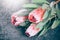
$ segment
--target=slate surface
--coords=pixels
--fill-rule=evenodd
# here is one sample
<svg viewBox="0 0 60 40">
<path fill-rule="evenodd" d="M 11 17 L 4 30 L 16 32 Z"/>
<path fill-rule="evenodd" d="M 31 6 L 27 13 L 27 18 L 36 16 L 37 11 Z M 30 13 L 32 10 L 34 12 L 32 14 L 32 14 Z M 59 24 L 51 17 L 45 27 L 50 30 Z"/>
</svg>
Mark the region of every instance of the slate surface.
<svg viewBox="0 0 60 40">
<path fill-rule="evenodd" d="M 16 6 L 14 5 L 14 6 L 12 5 L 12 6 L 10 4 L 7 4 L 4 1 L 6 1 L 6 0 L 0 0 L 0 40 L 60 40 L 60 26 L 57 27 L 56 29 L 52 30 L 51 29 L 44 35 L 40 37 L 37 37 L 37 36 L 31 37 L 31 38 L 28 37 L 24 34 L 24 29 L 21 29 L 21 28 L 17 28 L 15 26 L 12 25 L 10 21 L 10 17 L 13 12 L 15 12 L 21 9 L 21 8 L 20 6 Z M 19 5 L 22 5 L 22 4 L 19 4 Z M 10 5 L 10 6 L 9 5 Z M 9 6 L 9 7 L 8 7 Z"/>
</svg>

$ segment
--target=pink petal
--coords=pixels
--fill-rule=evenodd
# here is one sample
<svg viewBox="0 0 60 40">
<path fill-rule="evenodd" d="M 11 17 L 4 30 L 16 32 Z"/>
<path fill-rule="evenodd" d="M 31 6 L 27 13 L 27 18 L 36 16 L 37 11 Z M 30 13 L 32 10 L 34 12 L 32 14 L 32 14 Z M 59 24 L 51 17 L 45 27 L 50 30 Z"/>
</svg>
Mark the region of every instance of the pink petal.
<svg viewBox="0 0 60 40">
<path fill-rule="evenodd" d="M 18 16 L 20 17 L 16 16 L 12 16 L 11 19 L 11 23 L 16 26 L 20 25 L 20 23 L 22 23 L 26 21 L 27 17 L 28 16 Z"/>
<path fill-rule="evenodd" d="M 43 20 L 43 17 L 45 10 L 46 9 L 38 8 L 34 10 L 30 13 L 28 18 L 30 22 L 38 23 L 39 22 Z"/>
<path fill-rule="evenodd" d="M 36 28 L 36 25 L 38 24 L 34 24 L 32 23 L 27 29 L 25 33 L 26 33 L 27 36 L 31 37 L 36 35 L 40 30 L 40 28 Z"/>
</svg>

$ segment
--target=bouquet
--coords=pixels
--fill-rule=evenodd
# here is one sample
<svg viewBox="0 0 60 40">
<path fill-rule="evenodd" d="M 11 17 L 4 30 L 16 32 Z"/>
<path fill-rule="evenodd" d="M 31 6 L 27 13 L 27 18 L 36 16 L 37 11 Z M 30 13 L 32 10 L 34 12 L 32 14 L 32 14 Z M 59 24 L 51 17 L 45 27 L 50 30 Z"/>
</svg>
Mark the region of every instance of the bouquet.
<svg viewBox="0 0 60 40">
<path fill-rule="evenodd" d="M 56 1 L 54 1 L 50 3 L 48 1 L 44 0 L 32 0 L 32 3 L 25 4 L 23 5 L 23 9 L 18 11 L 18 12 L 13 13 L 11 17 L 11 23 L 16 26 L 21 26 L 19 27 L 23 26 L 22 27 L 24 26 L 24 29 L 28 24 L 27 30 L 26 28 L 25 34 L 30 37 L 37 35 L 39 32 L 39 36 L 41 36 L 45 34 L 49 29 L 55 29 L 57 26 L 58 28 L 58 26 L 60 23 L 60 11 L 57 4 L 58 4 L 59 0 L 55 2 Z M 30 24 L 29 25 L 29 23 L 30 23 Z"/>
</svg>

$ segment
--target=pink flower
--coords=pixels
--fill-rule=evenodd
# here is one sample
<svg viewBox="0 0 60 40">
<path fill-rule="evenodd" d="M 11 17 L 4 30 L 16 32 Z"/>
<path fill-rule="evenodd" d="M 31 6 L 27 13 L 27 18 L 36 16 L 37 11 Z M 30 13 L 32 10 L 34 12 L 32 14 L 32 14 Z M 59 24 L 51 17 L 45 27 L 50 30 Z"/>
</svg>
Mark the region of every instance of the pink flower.
<svg viewBox="0 0 60 40">
<path fill-rule="evenodd" d="M 34 24 L 32 23 L 27 29 L 25 33 L 26 33 L 27 36 L 31 37 L 36 35 L 40 30 L 40 28 L 36 28 L 36 25 L 38 24 Z"/>
<path fill-rule="evenodd" d="M 43 16 L 45 12 L 45 9 L 39 8 L 38 8 L 34 10 L 30 13 L 28 18 L 30 22 L 38 23 L 43 20 Z"/>
<path fill-rule="evenodd" d="M 16 26 L 20 25 L 20 23 L 22 23 L 26 21 L 27 17 L 28 16 L 12 16 L 11 19 L 11 23 Z"/>
<path fill-rule="evenodd" d="M 16 26 L 20 25 L 21 23 L 25 22 L 28 17 L 27 15 L 26 17 L 27 13 L 26 14 L 27 10 L 23 9 L 24 10 L 19 10 L 19 11 L 12 14 L 11 19 L 11 23 Z M 24 12 L 25 12 L 25 13 L 24 14 Z"/>
</svg>

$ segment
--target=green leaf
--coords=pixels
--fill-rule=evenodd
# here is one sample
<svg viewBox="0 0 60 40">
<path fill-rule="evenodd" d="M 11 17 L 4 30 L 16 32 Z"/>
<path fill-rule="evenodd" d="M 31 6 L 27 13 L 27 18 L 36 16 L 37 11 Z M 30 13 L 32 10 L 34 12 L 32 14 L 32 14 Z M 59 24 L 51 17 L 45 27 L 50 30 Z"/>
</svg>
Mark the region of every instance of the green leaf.
<svg viewBox="0 0 60 40">
<path fill-rule="evenodd" d="M 51 29 L 55 29 L 60 23 L 60 21 L 59 20 L 55 20 L 52 25 L 51 28 Z"/>
<path fill-rule="evenodd" d="M 56 10 L 59 10 L 58 5 L 57 3 L 56 6 Z"/>
<path fill-rule="evenodd" d="M 43 30 L 40 32 L 39 36 L 41 36 L 45 34 L 50 28 L 52 24 L 52 21 L 51 20 L 54 20 L 52 19 L 50 20 L 46 21 L 48 22 L 43 26 Z"/>
<path fill-rule="evenodd" d="M 38 6 L 40 5 L 32 4 L 25 4 L 24 3 L 23 8 L 31 8 L 32 9 L 40 7 Z"/>
<path fill-rule="evenodd" d="M 29 10 L 25 9 L 22 9 L 14 13 L 18 15 L 16 16 L 27 16 L 29 14 Z"/>
<path fill-rule="evenodd" d="M 29 10 L 29 13 L 35 9 L 26 9 Z"/>
<path fill-rule="evenodd" d="M 49 8 L 48 11 L 47 9 L 44 15 L 43 18 L 44 19 L 48 18 L 50 10 Z"/>
<path fill-rule="evenodd" d="M 57 14 L 59 20 L 60 18 L 60 10 L 57 10 Z"/>
<path fill-rule="evenodd" d="M 58 7 L 58 4 L 56 4 L 56 11 L 58 19 L 60 19 L 60 11 Z"/>
<path fill-rule="evenodd" d="M 50 9 L 49 5 L 45 3 L 46 4 L 42 4 L 42 8 L 45 9 Z"/>
<path fill-rule="evenodd" d="M 38 35 L 40 36 L 44 35 L 48 30 L 47 28 L 44 28 L 40 34 Z"/>
<path fill-rule="evenodd" d="M 40 30 L 42 30 L 44 25 L 44 23 L 43 22 L 39 22 L 41 23 L 37 24 L 36 28 L 40 28 Z"/>
<path fill-rule="evenodd" d="M 40 30 L 42 30 L 44 26 L 48 21 L 49 20 L 45 20 L 37 24 L 36 28 L 40 28 Z"/>
<path fill-rule="evenodd" d="M 45 3 L 49 3 L 45 0 L 32 0 L 32 3 L 39 3 L 37 4 Z"/>
<path fill-rule="evenodd" d="M 54 5 L 51 9 L 51 15 L 55 15 L 56 13 L 56 8 L 55 10 Z"/>
<path fill-rule="evenodd" d="M 39 35 L 40 36 L 44 35 L 50 28 L 49 25 L 50 27 L 50 23 L 49 22 L 51 21 L 48 22 L 45 24 L 43 29 Z"/>
</svg>

